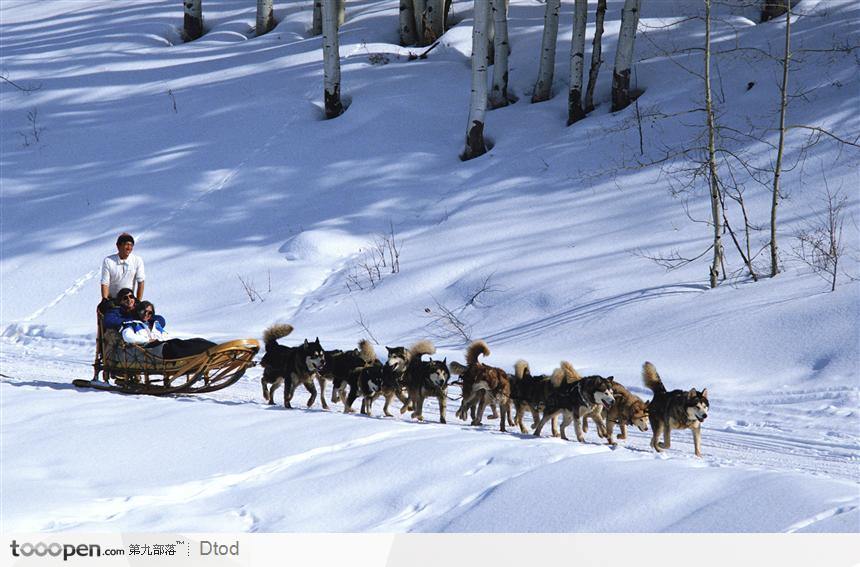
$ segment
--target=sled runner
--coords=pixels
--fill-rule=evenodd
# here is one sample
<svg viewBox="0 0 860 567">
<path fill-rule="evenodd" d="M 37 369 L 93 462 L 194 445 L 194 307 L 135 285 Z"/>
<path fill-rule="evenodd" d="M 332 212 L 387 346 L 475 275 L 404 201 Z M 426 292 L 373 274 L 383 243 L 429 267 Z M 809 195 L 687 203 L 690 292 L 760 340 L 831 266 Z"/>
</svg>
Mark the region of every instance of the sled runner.
<svg viewBox="0 0 860 567">
<path fill-rule="evenodd" d="M 159 395 L 179 393 L 206 393 L 227 387 L 238 381 L 247 369 L 255 364 L 253 360 L 260 347 L 256 339 L 240 339 L 213 346 L 198 354 L 176 359 L 165 359 L 155 355 L 148 349 L 142 346 L 125 343 L 117 329 L 103 329 L 103 315 L 98 313 L 98 331 L 93 380 L 74 380 L 73 385 L 80 387 L 91 387 L 128 393 Z"/>
</svg>

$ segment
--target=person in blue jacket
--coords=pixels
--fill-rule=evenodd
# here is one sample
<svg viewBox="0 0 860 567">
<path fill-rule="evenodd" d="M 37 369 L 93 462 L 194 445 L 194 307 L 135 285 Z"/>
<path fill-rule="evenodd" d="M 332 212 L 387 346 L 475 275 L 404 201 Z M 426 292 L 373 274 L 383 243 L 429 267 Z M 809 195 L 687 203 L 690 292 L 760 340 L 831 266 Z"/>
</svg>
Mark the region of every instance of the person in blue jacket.
<svg viewBox="0 0 860 567">
<path fill-rule="evenodd" d="M 104 315 L 103 324 L 105 329 L 120 329 L 125 321 L 137 320 L 136 305 L 136 299 L 131 289 L 127 288 L 122 288 L 117 294 L 117 298 L 114 306 L 106 310 Z"/>
</svg>

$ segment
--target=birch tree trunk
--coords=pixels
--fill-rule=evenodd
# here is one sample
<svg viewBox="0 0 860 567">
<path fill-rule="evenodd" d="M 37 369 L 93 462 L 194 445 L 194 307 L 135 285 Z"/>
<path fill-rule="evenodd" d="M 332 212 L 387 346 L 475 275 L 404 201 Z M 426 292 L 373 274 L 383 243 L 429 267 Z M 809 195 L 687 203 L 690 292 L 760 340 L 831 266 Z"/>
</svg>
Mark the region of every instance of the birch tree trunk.
<svg viewBox="0 0 860 567">
<path fill-rule="evenodd" d="M 472 71 L 471 86 L 470 107 L 465 144 L 465 149 L 461 159 L 468 160 L 477 157 L 487 152 L 483 134 L 485 116 L 487 104 L 487 67 L 488 49 L 487 34 L 490 16 L 490 0 L 474 0 L 474 21 L 472 41 L 472 52 L 471 67 Z"/>
<path fill-rule="evenodd" d="M 488 66 L 494 65 L 495 51 L 494 43 L 495 41 L 495 17 L 493 11 L 493 0 L 489 0 L 489 8 L 490 12 L 488 22 L 487 40 L 488 42 Z"/>
<path fill-rule="evenodd" d="M 323 33 L 322 29 L 323 25 L 322 6 L 323 0 L 314 0 L 312 25 L 311 32 L 312 36 L 320 35 Z M 345 21 L 345 0 L 338 0 L 337 11 L 337 24 L 339 28 Z"/>
<path fill-rule="evenodd" d="M 183 0 L 184 16 L 184 33 L 187 41 L 191 41 L 197 39 L 203 35 L 203 21 L 202 0 Z"/>
<path fill-rule="evenodd" d="M 412 0 L 400 0 L 399 17 L 399 28 L 400 46 L 406 46 L 416 43 L 415 17 Z"/>
<path fill-rule="evenodd" d="M 344 112 L 340 96 L 340 70 L 337 17 L 338 11 L 337 0 L 322 0 L 322 31 L 324 66 L 324 102 L 326 119 L 330 119 L 338 116 Z"/>
<path fill-rule="evenodd" d="M 799 0 L 764 0 L 762 3 L 761 21 L 762 23 L 777 18 L 789 10 Z"/>
<path fill-rule="evenodd" d="M 274 27 L 275 23 L 273 7 L 273 0 L 257 0 L 256 25 L 256 35 L 259 36 L 269 32 Z"/>
<path fill-rule="evenodd" d="M 413 10 L 415 21 L 415 31 L 418 45 L 423 46 L 430 45 L 427 41 L 427 20 L 426 16 L 427 4 L 427 0 L 413 0 Z"/>
<path fill-rule="evenodd" d="M 560 0 L 546 0 L 544 22 L 538 78 L 536 82 L 532 98 L 532 103 L 546 101 L 551 97 L 551 93 L 554 70 L 560 4 Z"/>
<path fill-rule="evenodd" d="M 570 60 L 570 77 L 568 99 L 568 126 L 585 117 L 582 102 L 582 96 L 584 65 L 585 34 L 587 15 L 587 0 L 575 0 L 574 5 L 573 27 Z"/>
<path fill-rule="evenodd" d="M 322 4 L 323 0 L 314 0 L 313 9 L 312 23 L 311 34 L 313 36 L 322 35 Z"/>
<path fill-rule="evenodd" d="M 622 16 L 613 74 L 612 89 L 612 104 L 611 111 L 614 112 L 623 109 L 631 103 L 630 92 L 630 77 L 633 60 L 635 37 L 639 19 L 640 0 L 625 0 Z"/>
<path fill-rule="evenodd" d="M 589 75 L 588 85 L 587 85 L 584 103 L 586 113 L 591 112 L 594 108 L 593 99 L 593 95 L 599 73 L 599 68 L 603 62 L 602 57 L 602 37 L 604 29 L 604 24 L 606 8 L 606 0 L 597 0 L 595 34 L 593 40 L 593 45 Z"/>
<path fill-rule="evenodd" d="M 718 174 L 716 159 L 715 124 L 710 83 L 710 45 L 711 23 L 710 15 L 711 7 L 711 0 L 705 0 L 705 47 L 704 80 L 708 135 L 708 175 L 711 204 L 712 222 L 714 231 L 713 252 L 714 250 L 713 260 L 710 270 L 710 288 L 717 287 L 722 263 L 723 249 L 721 239 L 723 227 Z"/>
<path fill-rule="evenodd" d="M 779 264 L 777 238 L 777 211 L 780 199 L 780 181 L 786 129 L 785 122 L 788 102 L 787 97 L 789 66 L 791 54 L 790 49 L 791 11 L 788 5 L 789 0 L 784 0 L 786 4 L 785 17 L 785 35 L 782 84 L 780 90 L 780 96 L 779 139 L 777 149 L 777 156 L 774 174 L 772 193 L 772 202 L 770 224 L 770 240 L 771 278 L 780 273 Z"/>
<path fill-rule="evenodd" d="M 444 25 L 445 21 L 445 0 L 426 0 L 426 16 L 425 41 L 428 46 L 436 41 L 445 31 Z"/>
<path fill-rule="evenodd" d="M 508 35 L 507 14 L 507 0 L 492 0 L 491 4 L 495 29 L 493 49 L 494 53 L 493 76 L 493 82 L 489 98 L 489 104 L 491 108 L 497 108 L 505 106 L 514 100 L 508 93 L 508 80 L 509 70 L 508 57 L 510 52 Z"/>
</svg>

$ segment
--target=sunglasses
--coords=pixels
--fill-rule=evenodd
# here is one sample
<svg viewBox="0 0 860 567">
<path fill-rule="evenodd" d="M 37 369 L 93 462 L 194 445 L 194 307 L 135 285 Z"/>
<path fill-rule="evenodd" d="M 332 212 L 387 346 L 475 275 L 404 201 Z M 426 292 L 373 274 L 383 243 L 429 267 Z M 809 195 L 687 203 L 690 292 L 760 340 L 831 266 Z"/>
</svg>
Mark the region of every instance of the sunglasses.
<svg viewBox="0 0 860 567">
<path fill-rule="evenodd" d="M 134 297 L 132 294 L 128 294 L 123 296 L 119 299 L 122 301 L 125 301 L 131 298 L 135 298 Z"/>
<path fill-rule="evenodd" d="M 150 316 L 154 314 L 154 311 L 150 310 L 145 310 L 144 313 L 144 315 L 150 315 Z"/>
</svg>

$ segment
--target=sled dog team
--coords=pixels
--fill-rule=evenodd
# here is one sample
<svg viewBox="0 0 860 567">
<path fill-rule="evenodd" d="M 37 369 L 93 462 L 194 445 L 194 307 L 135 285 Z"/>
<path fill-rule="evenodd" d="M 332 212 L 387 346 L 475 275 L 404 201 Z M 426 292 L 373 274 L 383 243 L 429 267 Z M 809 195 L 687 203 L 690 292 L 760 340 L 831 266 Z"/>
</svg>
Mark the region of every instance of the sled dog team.
<svg viewBox="0 0 860 567">
<path fill-rule="evenodd" d="M 284 406 L 289 409 L 297 387 L 302 384 L 311 393 L 306 406 L 312 406 L 317 396 L 315 381 L 319 385 L 322 407 L 328 409 L 325 393 L 326 381 L 333 382 L 331 403 L 343 402 L 344 413 L 354 412 L 353 403 L 361 397 L 361 413 L 370 414 L 375 400 L 381 396 L 384 400 L 383 413 L 388 417 L 391 402 L 396 397 L 401 403 L 400 414 L 411 410 L 411 418 L 421 420 L 425 398 L 434 397 L 439 403 L 440 423 L 446 423 L 447 391 L 452 372 L 458 375 L 463 399 L 455 415 L 463 421 L 470 417 L 472 425 L 480 425 L 487 406 L 498 417 L 501 431 L 514 424 L 524 433 L 523 415 L 527 411 L 532 414 L 534 435 L 538 436 L 549 421 L 554 435 L 567 440 L 566 429 L 573 422 L 577 440 L 584 443 L 588 418 L 595 423 L 598 435 L 614 446 L 613 431 L 616 423 L 620 428 L 619 439 L 626 438 L 628 424 L 646 432 L 650 423 L 652 432 L 651 447 L 659 452 L 670 447 L 670 435 L 672 429 L 691 429 L 696 455 L 701 457 L 701 424 L 707 417 L 709 409 L 707 390 L 667 390 L 652 363 L 643 364 L 642 381 L 654 394 L 647 403 L 610 377 L 580 375 L 569 362 L 564 361 L 549 375 L 533 375 L 526 360 L 516 361 L 513 374 L 483 363 L 478 358 L 491 354 L 488 345 L 482 340 L 472 342 L 466 350 L 466 364 L 422 358 L 436 353 L 431 341 L 423 340 L 409 347 L 386 347 L 388 356 L 384 365 L 377 357 L 372 344 L 362 339 L 354 350 L 324 350 L 318 338 L 293 347 L 280 345 L 277 341 L 294 331 L 290 324 L 276 324 L 265 330 L 263 337 L 266 351 L 261 363 L 263 397 L 273 405 L 275 391 L 283 385 Z M 556 421 L 560 414 L 562 418 L 560 429 Z M 516 415 L 511 416 L 512 405 Z"/>
</svg>

